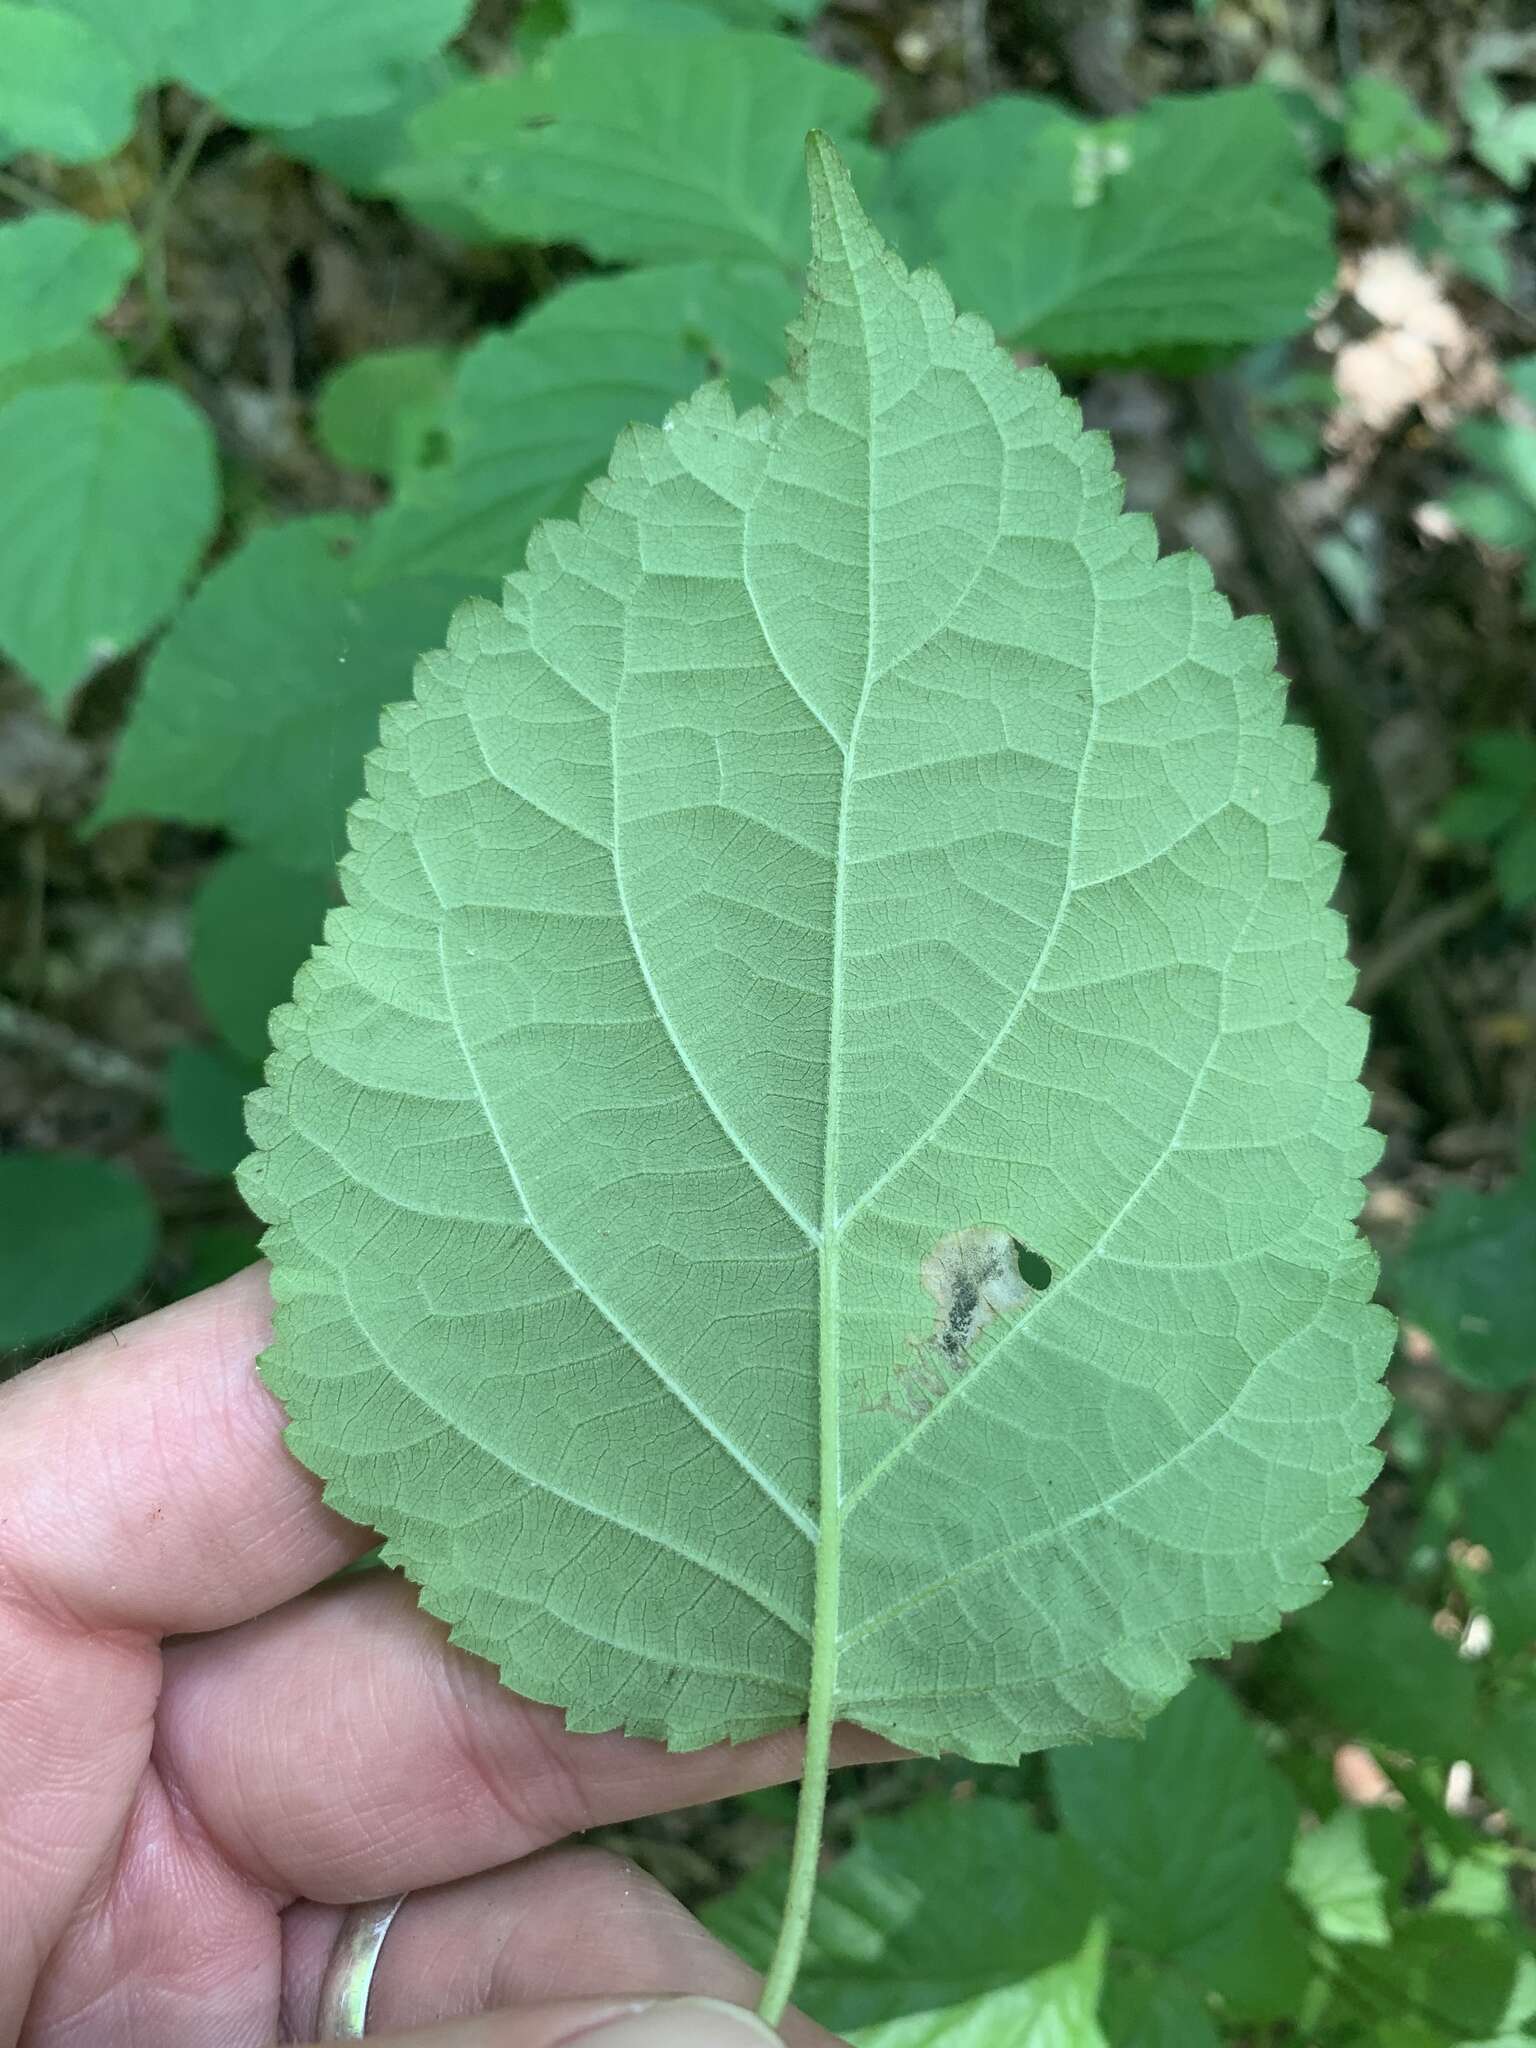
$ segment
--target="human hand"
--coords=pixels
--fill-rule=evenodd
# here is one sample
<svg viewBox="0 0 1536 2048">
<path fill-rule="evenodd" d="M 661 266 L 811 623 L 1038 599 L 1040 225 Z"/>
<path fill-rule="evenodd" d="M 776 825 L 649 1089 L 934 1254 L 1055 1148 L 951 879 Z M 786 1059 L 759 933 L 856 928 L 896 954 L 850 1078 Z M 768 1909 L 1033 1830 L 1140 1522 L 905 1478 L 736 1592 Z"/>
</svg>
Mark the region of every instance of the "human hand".
<svg viewBox="0 0 1536 2048">
<path fill-rule="evenodd" d="M 752 2004 L 756 1978 L 650 1879 L 605 1851 L 560 1842 L 572 1832 L 783 1780 L 799 1768 L 796 1733 L 675 1757 L 637 1739 L 568 1735 L 558 1712 L 513 1697 L 486 1665 L 457 1651 L 393 1573 L 320 1585 L 372 1541 L 321 1505 L 318 1482 L 285 1452 L 282 1411 L 253 1372 L 270 1327 L 266 1273 L 262 1267 L 22 1375 L 0 1391 L 0 2042 L 39 2048 L 254 2048 L 316 2032 L 321 1978 L 348 1904 L 409 1891 L 380 1953 L 369 2006 L 369 2035 L 482 2014 L 408 2039 L 429 2048 L 746 2048 L 769 2037 L 743 2012 L 639 2004 L 672 1993 Z M 831 2035 L 791 2017 L 782 2038 L 794 2048 L 829 2048 Z M 847 1731 L 841 1761 L 889 1753 L 873 1738 Z"/>
</svg>

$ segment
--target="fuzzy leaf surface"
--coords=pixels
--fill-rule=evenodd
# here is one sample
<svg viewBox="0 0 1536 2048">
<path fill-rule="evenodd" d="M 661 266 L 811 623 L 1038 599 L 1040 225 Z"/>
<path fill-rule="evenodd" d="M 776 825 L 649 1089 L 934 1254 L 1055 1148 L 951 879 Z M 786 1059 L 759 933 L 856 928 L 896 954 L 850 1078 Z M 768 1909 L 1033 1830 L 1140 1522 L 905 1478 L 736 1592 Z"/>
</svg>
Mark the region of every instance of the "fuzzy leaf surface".
<svg viewBox="0 0 1536 2048">
<path fill-rule="evenodd" d="M 682 1747 L 779 1728 L 805 1712 L 813 1633 L 836 1642 L 835 1709 L 910 1746 L 991 1760 L 1137 1723 L 1186 1681 L 1189 1658 L 1263 1632 L 1323 1588 L 1320 1562 L 1358 1523 L 1389 1330 L 1350 1220 L 1377 1141 L 1362 1129 L 1361 1053 L 1309 740 L 1286 724 L 1267 628 L 1234 619 L 1193 557 L 1158 561 L 1150 523 L 1122 517 L 1109 455 L 1045 371 L 1021 373 L 931 275 L 908 275 L 871 230 L 827 144 L 812 157 L 816 265 L 773 408 L 739 416 L 718 386 L 621 440 L 579 523 L 540 528 L 501 605 L 469 603 L 386 726 L 351 824 L 343 908 L 279 1018 L 242 1186 L 270 1229 L 280 1330 L 265 1369 L 336 1506 L 376 1526 L 460 1641 L 585 1730 L 623 1725 Z"/>
</svg>

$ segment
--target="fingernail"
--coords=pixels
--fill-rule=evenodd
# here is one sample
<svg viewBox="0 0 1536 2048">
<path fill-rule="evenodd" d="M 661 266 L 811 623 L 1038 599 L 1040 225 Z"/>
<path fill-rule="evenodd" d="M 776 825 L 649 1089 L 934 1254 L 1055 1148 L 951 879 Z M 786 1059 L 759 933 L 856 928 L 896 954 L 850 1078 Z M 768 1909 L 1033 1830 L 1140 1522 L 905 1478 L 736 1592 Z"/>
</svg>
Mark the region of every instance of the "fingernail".
<svg viewBox="0 0 1536 2048">
<path fill-rule="evenodd" d="M 574 2038 L 568 2048 L 782 2048 L 781 2038 L 747 2010 L 710 1998 L 689 1998 L 663 2000 L 644 2010 L 618 2017 Z"/>
</svg>

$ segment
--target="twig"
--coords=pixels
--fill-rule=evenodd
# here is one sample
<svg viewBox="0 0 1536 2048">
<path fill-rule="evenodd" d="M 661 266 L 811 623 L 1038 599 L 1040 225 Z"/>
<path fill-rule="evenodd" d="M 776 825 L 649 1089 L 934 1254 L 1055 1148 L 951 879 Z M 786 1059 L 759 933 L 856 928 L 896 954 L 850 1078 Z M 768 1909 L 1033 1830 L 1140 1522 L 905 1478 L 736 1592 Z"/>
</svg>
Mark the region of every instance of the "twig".
<svg viewBox="0 0 1536 2048">
<path fill-rule="evenodd" d="M 993 92 L 993 71 L 988 20 L 989 0 L 960 0 L 959 40 L 967 90 L 972 99 L 983 100 Z"/>
<path fill-rule="evenodd" d="M 158 1101 L 162 1092 L 159 1079 L 149 1067 L 129 1055 L 79 1033 L 68 1026 L 0 997 L 0 1047 L 39 1055 L 70 1076 L 90 1086 L 147 1101 Z"/>
<path fill-rule="evenodd" d="M 1354 998 L 1361 1007 L 1369 1007 L 1381 991 L 1397 978 L 1402 971 L 1425 954 L 1433 951 L 1445 938 L 1472 925 L 1499 901 L 1499 889 L 1490 881 L 1458 897 L 1429 909 L 1409 922 L 1374 952 L 1358 973 Z"/>
<path fill-rule="evenodd" d="M 217 109 L 206 103 L 192 119 L 164 176 L 153 195 L 146 218 L 143 241 L 145 287 L 154 322 L 154 332 L 146 354 L 158 353 L 174 367 L 173 318 L 169 296 L 166 261 L 166 243 L 172 207 L 194 166 L 202 148 L 219 119 Z"/>
</svg>

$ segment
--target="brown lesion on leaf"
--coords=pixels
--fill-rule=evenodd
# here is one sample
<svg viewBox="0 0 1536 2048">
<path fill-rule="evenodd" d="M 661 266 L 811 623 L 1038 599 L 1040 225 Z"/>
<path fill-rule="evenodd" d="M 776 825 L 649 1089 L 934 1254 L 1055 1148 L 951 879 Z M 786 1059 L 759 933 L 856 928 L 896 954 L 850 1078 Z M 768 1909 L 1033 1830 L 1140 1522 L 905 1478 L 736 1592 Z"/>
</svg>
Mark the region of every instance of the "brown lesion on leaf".
<svg viewBox="0 0 1536 2048">
<path fill-rule="evenodd" d="M 1008 1231 L 997 1225 L 972 1225 L 941 1237 L 920 1263 L 919 1279 L 936 1306 L 931 1332 L 907 1336 L 908 1356 L 896 1364 L 893 1388 L 871 1406 L 907 1419 L 921 1419 L 971 1366 L 974 1343 L 991 1324 L 1029 1304 L 1050 1280 L 1049 1266 Z"/>
</svg>

